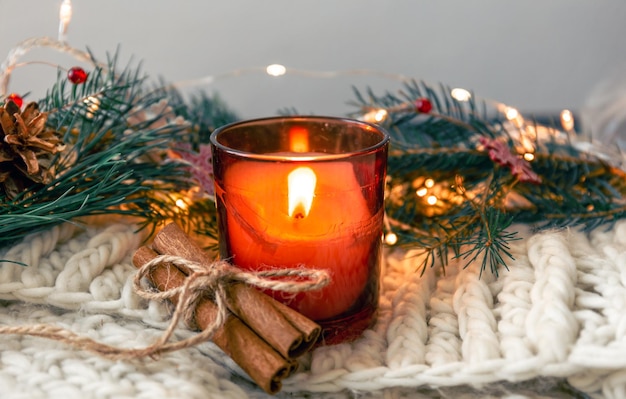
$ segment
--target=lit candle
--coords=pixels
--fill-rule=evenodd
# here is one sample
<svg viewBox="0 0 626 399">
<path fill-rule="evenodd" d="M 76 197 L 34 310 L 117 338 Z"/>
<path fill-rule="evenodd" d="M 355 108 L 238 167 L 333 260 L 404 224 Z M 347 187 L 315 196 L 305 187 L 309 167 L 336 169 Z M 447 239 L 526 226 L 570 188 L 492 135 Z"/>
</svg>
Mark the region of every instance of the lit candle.
<svg viewBox="0 0 626 399">
<path fill-rule="evenodd" d="M 350 163 L 334 163 L 295 167 L 289 164 L 262 163 L 251 165 L 242 163 L 234 165 L 225 173 L 224 184 L 228 191 L 225 195 L 228 210 L 226 214 L 227 219 L 230 249 L 235 264 L 247 268 L 296 267 L 323 268 L 330 272 L 331 284 L 320 291 L 284 296 L 277 292 L 275 296 L 314 320 L 327 319 L 347 311 L 360 295 L 368 278 L 368 260 L 373 241 L 380 241 L 379 225 L 382 214 L 372 215 L 368 210 Z M 307 170 L 314 174 L 318 183 L 314 193 L 303 186 L 311 182 L 309 175 L 300 173 Z M 288 200 L 295 195 L 302 200 L 294 205 L 295 211 L 290 214 Z M 300 184 L 288 185 L 290 180 L 301 179 Z M 293 192 L 293 188 L 302 190 L 302 197 Z M 310 210 L 307 211 L 305 201 L 310 201 Z"/>
<path fill-rule="evenodd" d="M 326 269 L 331 277 L 331 284 L 318 291 L 295 294 L 269 292 L 272 296 L 334 331 L 324 337 L 349 335 L 351 339 L 364 328 L 372 318 L 377 303 L 380 253 L 383 214 L 382 199 L 386 160 L 387 135 L 368 124 L 340 119 L 312 118 L 273 118 L 262 120 L 260 131 L 250 133 L 258 123 L 254 121 L 218 129 L 211 138 L 214 146 L 214 171 L 216 179 L 216 195 L 220 220 L 220 253 L 242 268 L 257 270 L 300 267 Z M 230 148 L 240 143 L 252 149 L 251 140 L 257 142 L 259 154 Z M 336 129 L 329 134 L 322 127 L 329 123 L 336 124 Z M 359 144 L 358 133 L 368 138 Z M 337 320 L 344 320 L 351 325 L 337 324 Z M 362 148 L 356 151 L 354 141 Z M 268 121 L 277 123 L 268 128 Z M 291 127 L 285 120 L 296 123 Z"/>
</svg>

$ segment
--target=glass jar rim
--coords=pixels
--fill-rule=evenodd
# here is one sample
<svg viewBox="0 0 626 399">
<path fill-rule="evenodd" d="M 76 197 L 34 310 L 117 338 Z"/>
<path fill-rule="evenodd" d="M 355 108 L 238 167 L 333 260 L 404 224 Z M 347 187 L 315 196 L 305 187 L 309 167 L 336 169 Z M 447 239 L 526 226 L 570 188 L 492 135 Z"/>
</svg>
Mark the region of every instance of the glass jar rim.
<svg viewBox="0 0 626 399">
<path fill-rule="evenodd" d="M 329 116 L 321 116 L 313 115 L 311 116 L 297 115 L 291 116 L 276 116 L 243 120 L 227 124 L 216 129 L 210 134 L 210 142 L 214 148 L 234 156 L 256 160 L 275 161 L 283 162 L 286 161 L 331 161 L 351 158 L 374 153 L 387 145 L 390 141 L 390 137 L 387 131 L 383 128 L 377 125 L 363 121 L 349 118 Z M 279 124 L 281 121 L 295 124 L 298 123 L 305 123 L 319 125 L 326 123 L 330 123 L 336 125 L 343 123 L 348 123 L 353 126 L 378 135 L 379 139 L 374 144 L 366 146 L 357 150 L 351 150 L 338 153 L 317 153 L 313 154 L 305 152 L 301 153 L 295 152 L 277 154 L 273 153 L 252 152 L 231 147 L 219 141 L 219 136 L 225 132 L 235 129 L 244 128 L 245 126 Z"/>
</svg>

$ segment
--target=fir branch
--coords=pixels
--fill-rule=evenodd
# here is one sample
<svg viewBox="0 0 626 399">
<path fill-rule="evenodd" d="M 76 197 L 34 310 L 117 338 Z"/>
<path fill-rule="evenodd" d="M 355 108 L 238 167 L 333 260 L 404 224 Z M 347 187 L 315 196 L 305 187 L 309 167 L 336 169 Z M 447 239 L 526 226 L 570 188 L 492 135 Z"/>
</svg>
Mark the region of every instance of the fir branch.
<svg viewBox="0 0 626 399">
<path fill-rule="evenodd" d="M 62 74 L 58 74 L 58 81 L 40 102 L 40 110 L 48 112 L 48 126 L 62 133 L 67 150 L 56 155 L 51 164 L 56 176 L 47 184 L 40 184 L 10 200 L 0 195 L 0 246 L 17 240 L 34 231 L 65 222 L 72 222 L 79 217 L 94 215 L 113 214 L 130 216 L 143 227 L 155 226 L 164 220 L 179 217 L 181 213 L 171 193 L 188 190 L 195 185 L 184 161 L 168 158 L 168 150 L 177 143 L 188 140 L 190 125 L 179 120 L 168 104 L 173 92 L 147 86 L 148 79 L 137 66 L 117 69 L 115 56 L 109 58 L 108 66 L 90 71 L 88 80 L 82 85 L 70 85 Z M 189 112 L 196 112 L 197 118 L 213 104 L 206 98 L 196 109 L 188 108 Z M 210 116 L 203 120 L 208 127 Z M 215 220 L 206 220 L 210 225 Z"/>
<path fill-rule="evenodd" d="M 479 210 L 481 224 L 481 228 L 477 229 L 474 235 L 464 243 L 468 248 L 457 256 L 467 261 L 465 268 L 480 260 L 480 276 L 488 268 L 497 277 L 499 274 L 499 268 L 502 267 L 509 269 L 503 256 L 509 259 L 514 259 L 510 252 L 508 243 L 513 240 L 518 239 L 515 232 L 508 232 L 506 229 L 510 226 L 513 219 L 510 217 L 503 221 L 505 215 L 497 209 L 488 207 L 489 208 Z"/>
<path fill-rule="evenodd" d="M 509 246 L 517 233 L 509 231 L 513 222 L 555 227 L 571 226 L 596 227 L 626 217 L 626 174 L 599 154 L 583 150 L 558 131 L 545 132 L 535 121 L 508 122 L 499 111 L 472 97 L 467 101 L 456 100 L 447 86 L 432 87 L 422 82 L 410 81 L 400 92 L 378 95 L 368 88 L 362 92 L 354 88 L 356 115 L 385 108 L 388 118 L 381 123 L 392 135 L 388 163 L 389 188 L 385 206 L 389 226 L 398 233 L 400 245 L 419 246 L 424 252 L 422 271 L 456 257 L 497 275 L 512 257 Z M 57 82 L 40 103 L 40 108 L 49 113 L 48 126 L 62 133 L 68 149 L 55 155 L 51 167 L 56 173 L 51 182 L 34 186 L 11 200 L 0 195 L 0 246 L 40 229 L 88 215 L 109 214 L 129 215 L 140 220 L 142 227 L 154 226 L 166 219 L 175 219 L 190 231 L 209 238 L 209 248 L 217 241 L 215 205 L 206 196 L 198 198 L 185 209 L 177 206 L 175 202 L 197 185 L 190 175 L 186 161 L 167 155 L 176 143 L 189 144 L 194 151 L 207 142 L 210 133 L 218 126 L 233 122 L 238 118 L 218 99 L 201 94 L 186 102 L 182 95 L 163 83 L 153 87 L 139 67 L 117 68 L 117 53 L 91 72 L 83 85 L 70 85 L 60 73 Z M 414 104 L 425 99 L 432 104 L 432 111 L 419 113 Z M 531 184 L 526 177 L 536 174 L 541 184 Z"/>
<path fill-rule="evenodd" d="M 377 95 L 367 88 L 364 94 L 354 88 L 358 114 L 383 109 L 387 111 L 389 117 L 380 124 L 390 132 L 392 138 L 388 161 L 389 191 L 386 206 L 390 227 L 399 235 L 399 244 L 421 247 L 425 254 L 422 271 L 438 262 L 444 266 L 449 251 L 471 263 L 478 262 L 482 271 L 488 268 L 495 274 L 512 258 L 509 248 L 510 241 L 517 239 L 515 232 L 508 231 L 513 222 L 517 222 L 556 227 L 580 225 L 591 228 L 626 217 L 626 177 L 623 171 L 610 164 L 601 156 L 582 150 L 569 140 L 569 136 L 553 129 L 547 130 L 532 120 L 514 124 L 508 122 L 498 111 L 477 100 L 461 101 L 452 98 L 449 88 L 442 86 L 436 89 L 423 83 L 409 82 L 399 94 L 386 93 Z M 434 204 L 427 204 L 424 183 L 426 178 L 435 181 Z M 498 140 L 498 149 L 509 148 L 511 153 L 490 154 L 484 143 Z M 432 112 L 420 113 L 413 105 L 418 99 L 432 102 Z M 522 156 L 529 150 L 532 156 L 528 162 Z M 528 180 L 539 184 L 524 182 L 532 174 L 538 178 Z M 528 174 L 520 174 L 525 168 Z"/>
</svg>

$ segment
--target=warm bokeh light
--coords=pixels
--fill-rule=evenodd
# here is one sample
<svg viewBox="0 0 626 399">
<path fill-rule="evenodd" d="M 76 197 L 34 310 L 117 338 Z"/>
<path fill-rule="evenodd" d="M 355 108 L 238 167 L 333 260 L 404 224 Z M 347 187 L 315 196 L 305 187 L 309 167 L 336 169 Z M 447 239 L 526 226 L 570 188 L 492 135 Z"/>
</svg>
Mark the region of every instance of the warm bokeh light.
<svg viewBox="0 0 626 399">
<path fill-rule="evenodd" d="M 506 107 L 505 110 L 505 115 L 508 120 L 514 120 L 519 117 L 519 113 L 518 110 L 512 107 Z"/>
<path fill-rule="evenodd" d="M 570 110 L 564 109 L 566 110 L 561 111 L 560 117 L 561 123 L 562 126 L 565 131 L 570 131 L 574 129 L 574 119 L 573 114 Z"/>
<path fill-rule="evenodd" d="M 72 16 L 72 6 L 70 0 L 63 0 L 60 7 L 59 18 L 60 22 L 59 27 L 59 41 L 65 41 L 65 37 L 67 32 L 68 26 L 71 20 Z"/>
<path fill-rule="evenodd" d="M 385 244 L 390 245 L 394 245 L 397 243 L 398 239 L 397 235 L 391 231 L 384 236 L 384 240 Z"/>
<path fill-rule="evenodd" d="M 266 67 L 266 73 L 271 76 L 277 77 L 282 76 L 286 74 L 286 67 L 280 64 L 271 64 Z"/>
<path fill-rule="evenodd" d="M 458 101 L 467 101 L 471 98 L 471 94 L 468 90 L 461 88 L 455 88 L 451 90 L 451 96 Z"/>
<path fill-rule="evenodd" d="M 363 121 L 370 123 L 379 123 L 383 121 L 387 118 L 388 114 L 388 111 L 384 109 L 376 109 L 378 110 L 373 110 L 368 112 L 364 115 L 363 116 Z"/>
<path fill-rule="evenodd" d="M 177 199 L 176 202 L 176 206 L 181 209 L 183 210 L 187 209 L 187 203 L 182 199 Z"/>
</svg>

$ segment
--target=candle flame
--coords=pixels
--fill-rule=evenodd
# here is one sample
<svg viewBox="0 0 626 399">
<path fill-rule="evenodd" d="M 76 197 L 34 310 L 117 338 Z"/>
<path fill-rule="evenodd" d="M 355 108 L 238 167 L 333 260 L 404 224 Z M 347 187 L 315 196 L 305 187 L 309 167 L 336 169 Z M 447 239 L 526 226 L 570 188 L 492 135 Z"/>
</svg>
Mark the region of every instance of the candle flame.
<svg viewBox="0 0 626 399">
<path fill-rule="evenodd" d="M 300 219 L 308 216 L 313 200 L 316 183 L 316 176 L 313 170 L 307 167 L 300 167 L 293 170 L 288 176 L 288 192 L 289 210 L 288 215 L 297 219 Z"/>
</svg>

